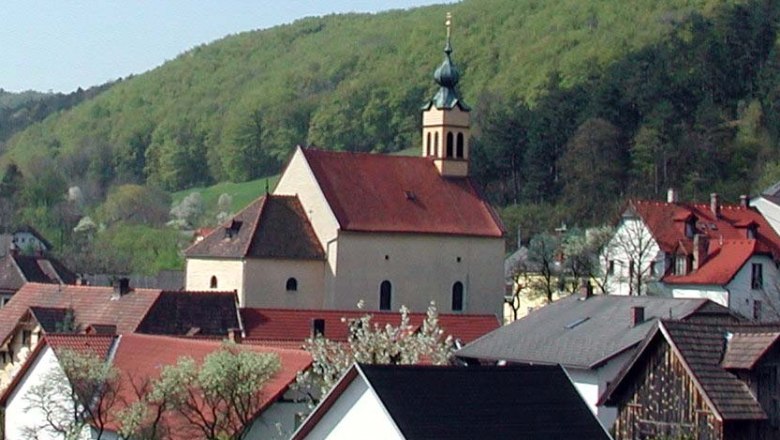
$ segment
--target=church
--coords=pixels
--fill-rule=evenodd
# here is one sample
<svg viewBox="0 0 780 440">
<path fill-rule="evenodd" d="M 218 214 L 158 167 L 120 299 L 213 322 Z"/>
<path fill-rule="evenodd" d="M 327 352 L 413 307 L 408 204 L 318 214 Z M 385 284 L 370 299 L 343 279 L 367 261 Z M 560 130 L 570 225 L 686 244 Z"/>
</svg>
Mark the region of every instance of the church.
<svg viewBox="0 0 780 440">
<path fill-rule="evenodd" d="M 505 249 L 503 223 L 469 176 L 470 109 L 457 95 L 459 73 L 451 59 L 450 27 L 448 18 L 444 60 L 433 76 L 440 89 L 423 108 L 421 154 L 416 157 L 329 151 L 313 148 L 297 147 L 272 194 L 265 195 L 186 250 L 186 290 L 236 290 L 241 307 L 300 309 L 354 309 L 359 301 L 368 310 L 397 310 L 403 305 L 415 312 L 424 312 L 433 300 L 441 313 L 499 314 L 504 294 L 503 260 Z"/>
</svg>

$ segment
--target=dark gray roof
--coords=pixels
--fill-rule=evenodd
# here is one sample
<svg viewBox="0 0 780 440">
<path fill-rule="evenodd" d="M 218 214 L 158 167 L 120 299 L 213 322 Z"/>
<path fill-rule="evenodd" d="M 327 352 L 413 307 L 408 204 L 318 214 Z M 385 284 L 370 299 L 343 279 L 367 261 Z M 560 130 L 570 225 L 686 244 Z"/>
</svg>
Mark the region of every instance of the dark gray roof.
<svg viewBox="0 0 780 440">
<path fill-rule="evenodd" d="M 480 338 L 456 352 L 457 357 L 490 360 L 504 360 L 512 362 L 557 364 L 582 368 L 592 368 L 627 350 L 635 348 L 652 329 L 656 318 L 691 319 L 694 314 L 698 319 L 724 320 L 732 322 L 738 319 L 726 308 L 705 299 L 679 299 L 643 296 L 620 296 L 598 295 L 585 300 L 578 296 L 571 296 L 546 306 L 513 323 L 498 329 Z M 631 326 L 631 307 L 644 307 L 645 321 L 637 326 Z"/>
<path fill-rule="evenodd" d="M 531 440 L 576 439 L 608 439 L 609 437 L 582 399 L 561 366 L 452 367 L 359 365 L 359 368 L 406 439 L 510 439 L 521 438 Z"/>
<path fill-rule="evenodd" d="M 89 286 L 112 286 L 115 280 L 122 278 L 127 278 L 131 287 L 135 288 L 158 289 L 169 291 L 177 291 L 184 290 L 185 284 L 185 276 L 184 271 L 172 270 L 164 270 L 155 275 L 122 275 L 100 274 L 86 274 L 82 276 Z"/>
</svg>

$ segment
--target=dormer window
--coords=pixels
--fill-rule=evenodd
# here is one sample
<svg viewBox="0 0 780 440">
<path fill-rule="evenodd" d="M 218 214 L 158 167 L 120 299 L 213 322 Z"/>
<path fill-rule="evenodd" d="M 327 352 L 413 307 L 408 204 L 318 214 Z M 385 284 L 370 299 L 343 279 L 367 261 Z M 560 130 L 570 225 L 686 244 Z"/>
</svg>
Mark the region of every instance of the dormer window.
<svg viewBox="0 0 780 440">
<path fill-rule="evenodd" d="M 746 233 L 746 237 L 751 240 L 756 239 L 757 233 L 757 227 L 754 223 L 747 227 Z"/>
<path fill-rule="evenodd" d="M 693 238 L 695 234 L 695 226 L 696 222 L 695 218 L 691 218 L 690 220 L 686 221 L 685 226 L 685 234 L 687 238 Z"/>
<path fill-rule="evenodd" d="M 225 230 L 225 234 L 226 238 L 234 238 L 238 233 L 242 225 L 242 221 L 237 220 L 233 219 L 230 224 Z"/>
</svg>

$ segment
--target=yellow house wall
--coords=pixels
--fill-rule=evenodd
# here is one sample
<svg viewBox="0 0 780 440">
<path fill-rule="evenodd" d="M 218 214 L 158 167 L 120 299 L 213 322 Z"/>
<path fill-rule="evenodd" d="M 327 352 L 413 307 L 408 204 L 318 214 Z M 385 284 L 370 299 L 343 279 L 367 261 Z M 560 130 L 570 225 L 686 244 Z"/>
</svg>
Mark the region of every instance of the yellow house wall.
<svg viewBox="0 0 780 440">
<path fill-rule="evenodd" d="M 245 307 L 251 307 L 313 309 L 319 309 L 323 307 L 325 261 L 309 260 L 253 259 L 248 259 L 245 264 Z M 287 281 L 290 277 L 297 279 L 297 291 L 287 292 L 286 287 Z"/>
<path fill-rule="evenodd" d="M 230 291 L 235 290 L 238 296 L 240 306 L 244 307 L 245 301 L 245 297 L 243 271 L 243 261 L 239 259 L 193 258 L 188 258 L 186 264 L 186 284 L 185 289 L 191 291 Z M 213 289 L 210 286 L 211 276 L 216 276 L 217 280 L 217 287 Z"/>
<path fill-rule="evenodd" d="M 504 287 L 503 266 L 504 240 L 500 238 L 466 237 L 438 235 L 358 233 L 341 231 L 339 238 L 338 264 L 335 269 L 337 276 L 333 301 L 325 304 L 326 308 L 347 309 L 354 308 L 359 300 L 364 300 L 367 310 L 379 310 L 379 285 L 385 279 L 392 283 L 392 309 L 396 310 L 403 304 L 413 311 L 421 312 L 426 310 L 431 300 L 435 301 L 440 312 L 446 313 L 451 312 L 452 285 L 459 280 L 464 286 L 464 313 L 478 313 L 497 314 L 501 312 Z"/>
</svg>

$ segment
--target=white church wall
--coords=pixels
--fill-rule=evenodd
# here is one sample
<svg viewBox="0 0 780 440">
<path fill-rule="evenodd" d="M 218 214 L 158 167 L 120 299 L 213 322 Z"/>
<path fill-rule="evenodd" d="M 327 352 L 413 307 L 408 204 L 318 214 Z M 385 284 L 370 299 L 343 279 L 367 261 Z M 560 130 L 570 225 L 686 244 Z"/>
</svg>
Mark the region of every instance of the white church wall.
<svg viewBox="0 0 780 440">
<path fill-rule="evenodd" d="M 320 260 L 247 259 L 245 265 L 244 292 L 244 307 L 288 308 L 303 309 L 319 309 L 323 307 L 324 294 L 325 262 Z M 287 283 L 290 278 L 295 279 L 296 289 L 287 291 Z"/>
<path fill-rule="evenodd" d="M 191 291 L 237 291 L 239 302 L 243 308 L 245 302 L 244 279 L 243 271 L 244 264 L 242 260 L 238 259 L 198 258 L 187 258 L 186 265 L 186 278 L 185 289 Z M 216 277 L 217 284 L 215 289 L 211 287 L 211 283 L 212 277 Z"/>
</svg>

